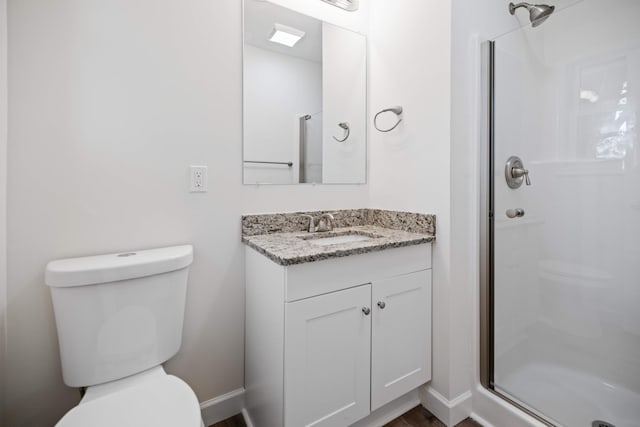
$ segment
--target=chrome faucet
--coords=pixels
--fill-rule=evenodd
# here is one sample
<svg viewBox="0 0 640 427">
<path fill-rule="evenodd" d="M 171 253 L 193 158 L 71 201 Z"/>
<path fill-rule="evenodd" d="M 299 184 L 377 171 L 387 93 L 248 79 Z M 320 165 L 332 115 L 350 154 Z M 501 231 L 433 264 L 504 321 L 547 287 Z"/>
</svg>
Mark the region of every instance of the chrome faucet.
<svg viewBox="0 0 640 427">
<path fill-rule="evenodd" d="M 316 226 L 316 231 L 319 232 L 326 232 L 331 231 L 333 230 L 334 222 L 334 218 L 332 214 L 328 213 L 325 213 L 320 216 L 320 218 L 317 228 Z"/>
<path fill-rule="evenodd" d="M 309 220 L 307 230 L 309 233 L 314 233 L 315 231 L 315 224 L 313 216 L 309 215 L 301 215 L 301 217 L 306 218 Z"/>
</svg>

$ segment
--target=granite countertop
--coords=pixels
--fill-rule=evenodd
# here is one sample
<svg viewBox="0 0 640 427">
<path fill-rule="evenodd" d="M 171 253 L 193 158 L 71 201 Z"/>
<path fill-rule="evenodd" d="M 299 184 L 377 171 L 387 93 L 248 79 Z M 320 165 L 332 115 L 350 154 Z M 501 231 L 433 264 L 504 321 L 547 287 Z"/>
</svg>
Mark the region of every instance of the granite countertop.
<svg viewBox="0 0 640 427">
<path fill-rule="evenodd" d="M 286 214 L 256 215 L 243 216 L 243 232 L 242 241 L 249 246 L 278 264 L 285 266 L 383 250 L 387 249 L 427 243 L 435 240 L 435 216 L 402 212 L 363 209 L 359 210 L 331 211 L 336 219 L 334 231 L 310 233 L 302 230 L 305 225 L 303 215 L 311 215 L 316 218 L 325 212 L 302 212 Z M 311 243 L 312 240 L 346 235 L 358 235 L 370 237 L 366 240 L 321 246 Z"/>
</svg>

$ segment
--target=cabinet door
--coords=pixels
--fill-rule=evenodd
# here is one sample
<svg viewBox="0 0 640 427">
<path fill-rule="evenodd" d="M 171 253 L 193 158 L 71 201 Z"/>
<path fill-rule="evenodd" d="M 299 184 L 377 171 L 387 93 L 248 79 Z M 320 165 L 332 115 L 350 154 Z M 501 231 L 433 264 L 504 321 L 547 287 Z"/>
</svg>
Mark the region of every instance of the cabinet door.
<svg viewBox="0 0 640 427">
<path fill-rule="evenodd" d="M 431 379 L 431 270 L 421 271 L 374 282 L 372 300 L 372 359 L 371 388 L 371 407 L 372 411 L 426 382 Z"/>
<path fill-rule="evenodd" d="M 371 313 L 363 313 L 371 308 L 371 284 L 361 286 L 285 304 L 285 426 L 290 427 L 312 426 L 316 427 L 347 426 L 370 413 L 370 369 Z"/>
</svg>

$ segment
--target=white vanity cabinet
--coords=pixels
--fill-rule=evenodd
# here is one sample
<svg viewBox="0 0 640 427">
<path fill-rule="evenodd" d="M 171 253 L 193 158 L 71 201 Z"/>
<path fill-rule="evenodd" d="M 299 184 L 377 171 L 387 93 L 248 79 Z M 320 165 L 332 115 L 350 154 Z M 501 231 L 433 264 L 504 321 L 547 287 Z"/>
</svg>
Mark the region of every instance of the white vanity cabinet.
<svg viewBox="0 0 640 427">
<path fill-rule="evenodd" d="M 417 245 L 282 267 L 250 248 L 246 249 L 246 345 L 245 368 L 246 408 L 254 427 L 348 426 L 431 379 L 431 244 Z"/>
</svg>

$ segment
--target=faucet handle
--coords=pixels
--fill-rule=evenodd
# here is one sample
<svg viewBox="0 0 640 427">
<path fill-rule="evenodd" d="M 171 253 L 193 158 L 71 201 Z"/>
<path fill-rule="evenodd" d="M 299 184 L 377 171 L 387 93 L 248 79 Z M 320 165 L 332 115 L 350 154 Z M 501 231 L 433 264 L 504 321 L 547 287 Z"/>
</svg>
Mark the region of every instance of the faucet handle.
<svg viewBox="0 0 640 427">
<path fill-rule="evenodd" d="M 507 184 L 511 189 L 516 189 L 521 186 L 523 181 L 525 182 L 527 186 L 531 186 L 531 181 L 529 177 L 529 170 L 525 168 L 523 163 L 521 159 L 517 156 L 511 156 L 507 161 L 505 167 L 505 176 Z"/>
<path fill-rule="evenodd" d="M 512 168 L 511 173 L 512 177 L 517 178 L 524 176 L 526 185 L 530 187 L 531 183 L 529 176 L 529 171 L 527 170 L 529 169 L 513 167 L 515 168 Z"/>
<path fill-rule="evenodd" d="M 309 222 L 308 225 L 307 230 L 310 234 L 311 233 L 315 232 L 315 225 L 313 216 L 305 214 L 301 215 L 299 215 L 303 218 L 307 218 Z"/>
<path fill-rule="evenodd" d="M 331 231 L 333 230 L 333 226 L 334 218 L 332 214 L 330 213 L 323 213 L 320 217 L 320 219 L 316 231 L 322 232 Z"/>
</svg>

